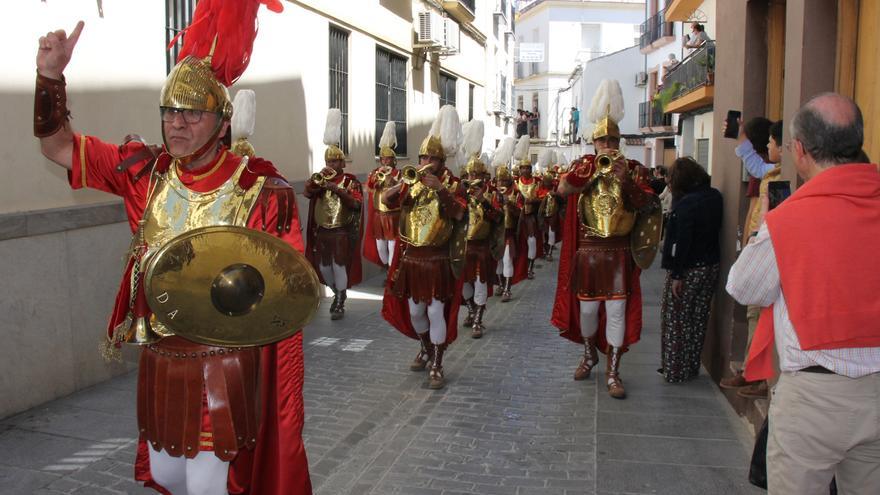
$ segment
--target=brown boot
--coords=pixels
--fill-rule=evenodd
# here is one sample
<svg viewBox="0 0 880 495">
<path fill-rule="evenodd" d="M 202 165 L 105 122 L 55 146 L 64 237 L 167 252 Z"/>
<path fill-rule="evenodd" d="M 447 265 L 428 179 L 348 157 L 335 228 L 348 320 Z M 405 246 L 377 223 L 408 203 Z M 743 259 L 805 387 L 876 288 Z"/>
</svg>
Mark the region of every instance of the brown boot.
<svg viewBox="0 0 880 495">
<path fill-rule="evenodd" d="M 511 293 L 512 277 L 504 277 L 504 287 L 502 293 L 502 297 L 501 301 L 506 302 L 510 301 L 512 297 Z"/>
<path fill-rule="evenodd" d="M 428 387 L 431 389 L 441 389 L 445 387 L 445 380 L 442 368 L 442 361 L 443 355 L 448 345 L 444 343 L 445 344 L 434 345 L 434 358 L 429 373 L 429 382 Z"/>
<path fill-rule="evenodd" d="M 609 345 L 606 355 L 606 376 L 608 393 L 612 398 L 621 399 L 626 398 L 626 393 L 622 381 L 619 376 L 619 365 L 623 349 L 619 347 L 614 347 Z"/>
<path fill-rule="evenodd" d="M 416 357 L 412 362 L 410 366 L 411 371 L 421 371 L 425 370 L 428 364 L 433 359 L 434 346 L 431 342 L 429 332 L 427 331 L 418 335 L 420 342 L 420 350 Z"/>
<path fill-rule="evenodd" d="M 530 281 L 531 280 L 535 278 L 534 268 L 535 266 L 535 260 L 533 259 L 528 259 L 527 277 Z"/>
<path fill-rule="evenodd" d="M 724 378 L 719 382 L 719 386 L 724 389 L 736 389 L 748 386 L 754 382 L 749 382 L 744 378 L 742 370 L 733 376 Z"/>
<path fill-rule="evenodd" d="M 749 385 L 738 389 L 736 394 L 740 397 L 748 399 L 767 399 L 769 390 L 766 380 L 762 380 L 757 382 L 753 382 Z"/>
<path fill-rule="evenodd" d="M 341 290 L 336 292 L 336 295 L 334 299 L 335 307 L 331 307 L 331 320 L 338 320 L 343 318 L 345 310 L 344 308 L 344 304 L 347 297 L 346 290 Z"/>
<path fill-rule="evenodd" d="M 590 376 L 592 368 L 598 364 L 598 355 L 595 343 L 595 337 L 585 339 L 584 346 L 585 348 L 583 356 L 580 363 L 576 369 L 574 375 L 574 380 L 578 381 L 587 379 Z"/>
<path fill-rule="evenodd" d="M 475 307 L 476 308 L 472 331 L 472 338 L 477 339 L 481 338 L 485 329 L 483 322 L 483 317 L 486 307 L 485 305 L 480 305 Z"/>
<path fill-rule="evenodd" d="M 464 300 L 467 308 L 468 312 L 463 324 L 465 328 L 469 328 L 473 326 L 475 317 L 475 313 L 477 308 L 473 298 Z"/>
</svg>

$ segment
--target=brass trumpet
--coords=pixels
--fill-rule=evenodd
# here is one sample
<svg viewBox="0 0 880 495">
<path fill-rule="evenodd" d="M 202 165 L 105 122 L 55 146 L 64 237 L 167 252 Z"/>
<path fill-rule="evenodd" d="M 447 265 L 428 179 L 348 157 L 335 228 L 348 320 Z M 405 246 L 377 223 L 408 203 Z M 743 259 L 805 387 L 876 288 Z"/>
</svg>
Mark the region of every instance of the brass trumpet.
<svg viewBox="0 0 880 495">
<path fill-rule="evenodd" d="M 428 173 L 427 169 L 432 165 L 427 165 L 421 168 L 417 168 L 411 165 L 406 165 L 401 170 L 401 180 L 406 184 L 411 186 L 415 184 L 420 181 L 422 177 Z"/>
<path fill-rule="evenodd" d="M 375 173 L 376 180 L 378 184 L 383 184 L 388 178 L 392 176 L 393 168 L 388 166 L 384 166 L 379 168 Z"/>
<path fill-rule="evenodd" d="M 610 153 L 604 153 L 597 156 L 595 160 L 598 172 L 601 174 L 607 174 L 611 172 L 611 168 L 614 162 L 623 157 L 622 153 L 616 150 Z"/>
<path fill-rule="evenodd" d="M 310 177 L 310 180 L 317 185 L 321 187 L 325 186 L 327 181 L 331 180 L 336 177 L 337 173 L 334 169 L 328 169 L 331 171 L 326 175 L 323 171 L 313 173 Z"/>
</svg>

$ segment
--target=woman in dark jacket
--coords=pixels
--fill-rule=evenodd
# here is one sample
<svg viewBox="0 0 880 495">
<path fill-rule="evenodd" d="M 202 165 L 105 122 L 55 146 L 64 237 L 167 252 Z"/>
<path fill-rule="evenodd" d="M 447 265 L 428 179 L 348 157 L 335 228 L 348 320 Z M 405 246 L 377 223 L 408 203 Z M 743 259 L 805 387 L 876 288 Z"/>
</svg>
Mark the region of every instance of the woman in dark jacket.
<svg viewBox="0 0 880 495">
<path fill-rule="evenodd" d="M 719 236 L 722 218 L 722 197 L 719 191 L 709 186 L 710 180 L 705 170 L 691 158 L 678 158 L 670 170 L 669 186 L 673 196 L 673 202 L 663 246 L 661 267 L 668 271 L 661 305 L 662 350 L 660 371 L 669 383 L 686 381 L 697 377 L 701 364 L 701 353 L 707 328 L 711 300 L 718 280 L 720 255 Z"/>
</svg>

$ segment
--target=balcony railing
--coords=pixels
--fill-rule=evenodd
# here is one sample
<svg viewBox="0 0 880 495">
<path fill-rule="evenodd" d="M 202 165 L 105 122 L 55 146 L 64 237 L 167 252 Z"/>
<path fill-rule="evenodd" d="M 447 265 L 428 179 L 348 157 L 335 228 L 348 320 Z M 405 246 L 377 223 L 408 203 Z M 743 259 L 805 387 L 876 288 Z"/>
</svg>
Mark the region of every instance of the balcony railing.
<svg viewBox="0 0 880 495">
<path fill-rule="evenodd" d="M 644 48 L 651 45 L 654 42 L 663 37 L 670 37 L 674 36 L 674 26 L 672 22 L 667 22 L 665 18 L 665 9 L 652 16 L 641 25 L 640 48 Z"/>
<path fill-rule="evenodd" d="M 708 41 L 687 57 L 678 65 L 668 71 L 663 80 L 663 90 L 672 92 L 670 100 L 674 100 L 701 87 L 714 85 L 715 41 Z"/>
<path fill-rule="evenodd" d="M 639 103 L 639 128 L 662 127 L 667 127 L 672 126 L 672 114 L 668 114 L 664 113 L 660 102 L 652 101 L 648 101 Z"/>
</svg>

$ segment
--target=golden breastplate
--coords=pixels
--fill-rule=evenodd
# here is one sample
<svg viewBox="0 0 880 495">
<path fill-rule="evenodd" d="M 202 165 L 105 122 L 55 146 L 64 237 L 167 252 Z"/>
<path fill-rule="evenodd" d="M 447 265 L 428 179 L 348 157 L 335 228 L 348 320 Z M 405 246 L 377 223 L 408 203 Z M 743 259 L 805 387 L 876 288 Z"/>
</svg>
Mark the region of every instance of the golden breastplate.
<svg viewBox="0 0 880 495">
<path fill-rule="evenodd" d="M 512 229 L 516 227 L 516 223 L 518 220 L 517 212 L 515 208 L 516 196 L 515 191 L 510 191 L 512 192 L 505 196 L 504 215 L 505 229 Z"/>
<path fill-rule="evenodd" d="M 413 205 L 402 213 L 400 220 L 400 236 L 408 243 L 414 246 L 443 246 L 448 242 L 452 233 L 454 226 L 451 220 L 441 215 L 438 193 L 418 182 L 411 187 L 408 193 L 413 199 Z M 443 185 L 452 191 L 454 185 L 450 185 L 447 180 Z"/>
<path fill-rule="evenodd" d="M 606 238 L 630 234 L 636 218 L 635 212 L 625 208 L 622 187 L 618 179 L 609 174 L 599 176 L 590 188 L 580 195 L 578 202 L 578 210 L 581 221 L 588 235 Z"/>
<path fill-rule="evenodd" d="M 330 229 L 338 228 L 350 225 L 355 217 L 354 212 L 344 205 L 340 197 L 329 190 L 324 190 L 319 195 L 314 208 L 314 220 L 321 228 Z M 343 179 L 339 184 L 342 188 L 347 179 Z"/>
<path fill-rule="evenodd" d="M 559 204 L 557 198 L 553 195 L 548 193 L 544 199 L 542 203 L 541 212 L 544 218 L 552 217 L 558 213 L 559 209 Z"/>
<path fill-rule="evenodd" d="M 466 238 L 468 240 L 484 240 L 490 235 L 492 228 L 492 224 L 485 217 L 484 204 L 472 197 L 469 201 L 468 214 L 468 224 Z"/>
<path fill-rule="evenodd" d="M 400 208 L 390 208 L 384 204 L 381 200 L 382 193 L 393 184 L 393 179 L 390 178 L 396 176 L 397 169 L 394 169 L 388 176 L 385 181 L 378 183 L 373 191 L 373 206 L 374 210 L 384 213 L 394 212 L 399 211 Z"/>
<path fill-rule="evenodd" d="M 524 214 L 530 214 L 534 213 L 534 207 L 533 201 L 537 200 L 539 185 L 538 180 L 534 180 L 531 184 L 524 184 L 521 179 L 518 183 L 518 188 L 525 201 L 524 208 Z"/>
<path fill-rule="evenodd" d="M 168 171 L 158 177 L 144 216 L 143 235 L 148 249 L 147 254 L 159 248 L 172 239 L 195 228 L 220 225 L 246 226 L 252 208 L 255 203 L 266 177 L 260 177 L 254 185 L 245 192 L 237 186 L 241 174 L 246 168 L 248 158 L 243 158 L 235 173 L 223 184 L 215 190 L 203 193 L 194 191 L 186 187 L 179 179 L 176 165 L 172 165 Z"/>
</svg>

